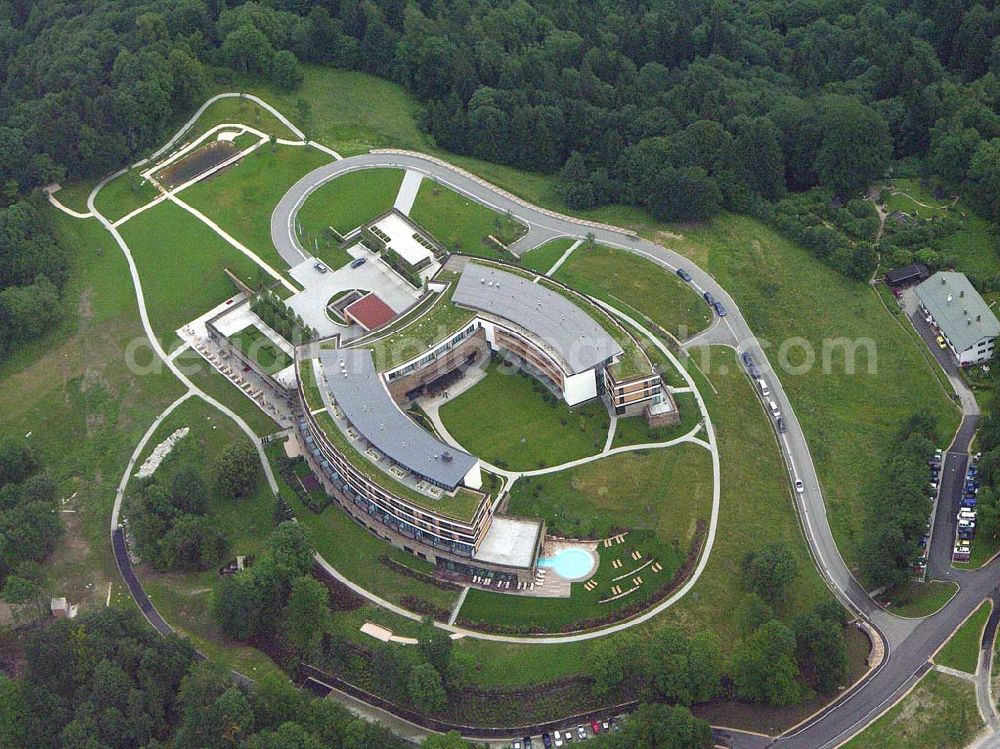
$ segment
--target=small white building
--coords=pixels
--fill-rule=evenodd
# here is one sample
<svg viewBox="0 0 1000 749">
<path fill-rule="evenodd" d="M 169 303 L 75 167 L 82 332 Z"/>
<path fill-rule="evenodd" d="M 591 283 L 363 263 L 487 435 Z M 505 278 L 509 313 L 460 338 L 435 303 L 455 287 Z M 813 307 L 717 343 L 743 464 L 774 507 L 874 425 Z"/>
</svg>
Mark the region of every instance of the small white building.
<svg viewBox="0 0 1000 749">
<path fill-rule="evenodd" d="M 933 275 L 917 287 L 916 292 L 922 311 L 931 318 L 960 364 L 965 367 L 986 362 L 993 357 L 997 338 L 1000 334 L 1000 321 L 963 273 L 941 271 Z"/>
</svg>

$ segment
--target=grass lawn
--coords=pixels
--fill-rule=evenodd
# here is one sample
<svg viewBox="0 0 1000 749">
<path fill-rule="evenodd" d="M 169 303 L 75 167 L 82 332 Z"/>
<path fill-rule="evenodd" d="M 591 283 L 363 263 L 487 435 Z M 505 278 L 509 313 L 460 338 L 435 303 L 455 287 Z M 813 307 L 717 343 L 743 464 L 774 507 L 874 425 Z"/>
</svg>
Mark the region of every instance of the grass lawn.
<svg viewBox="0 0 1000 749">
<path fill-rule="evenodd" d="M 499 213 L 431 180 L 424 178 L 409 216 L 449 250 L 488 258 L 499 259 L 505 256 L 495 244 L 486 239 L 491 235 L 508 244 L 526 232 L 526 227 L 506 215 Z"/>
<path fill-rule="evenodd" d="M 178 141 L 178 146 L 192 141 L 211 128 L 220 124 L 243 124 L 277 138 L 293 140 L 298 137 L 268 111 L 251 100 L 234 97 L 230 97 L 214 101 L 181 137 Z M 281 113 L 289 118 L 294 110 L 293 105 Z M 271 96 L 261 96 L 266 101 L 274 105 Z"/>
<path fill-rule="evenodd" d="M 556 473 L 519 479 L 511 489 L 509 511 L 516 515 L 545 518 L 550 533 L 572 537 L 605 538 L 623 529 L 654 531 L 661 541 L 672 543 L 683 552 L 689 548 L 698 520 L 707 520 L 711 510 L 712 474 L 710 453 L 701 446 L 682 444 L 668 448 L 622 453 Z"/>
<path fill-rule="evenodd" d="M 125 367 L 127 346 L 143 336 L 125 258 L 111 237 L 95 219 L 77 220 L 48 207 L 48 215 L 58 236 L 71 248 L 72 271 L 65 291 L 65 317 L 63 323 L 46 336 L 16 350 L 0 366 L 0 437 L 27 438 L 59 485 L 59 496 L 68 499 L 62 516 L 67 532 L 46 565 L 51 596 L 65 596 L 85 610 L 104 606 L 110 585 L 112 602 L 130 605 L 112 556 L 108 536 L 108 524 L 116 488 L 133 448 L 157 414 L 184 391 L 176 379 L 166 371 L 138 372 Z"/>
<path fill-rule="evenodd" d="M 252 250 L 266 263 L 280 271 L 288 267 L 271 242 L 270 219 L 274 208 L 293 183 L 310 171 L 330 161 L 330 156 L 314 148 L 265 144 L 236 164 L 185 190 L 180 197 L 219 225 L 227 232 Z"/>
<path fill-rule="evenodd" d="M 803 427 L 823 486 L 829 519 L 841 552 L 850 567 L 856 567 L 859 557 L 858 542 L 865 521 L 864 489 L 871 484 L 902 421 L 917 411 L 925 411 L 938 421 L 942 448 L 948 442 L 958 423 L 958 413 L 941 388 L 912 335 L 887 312 L 878 297 L 866 284 L 848 280 L 810 256 L 806 251 L 753 219 L 725 214 L 704 225 L 684 227 L 683 239 L 673 239 L 671 243 L 716 276 L 738 302 L 750 326 L 766 346 Z M 858 343 L 853 375 L 838 340 Z M 815 365 L 806 368 L 801 344 L 815 352 Z M 716 356 L 700 364 L 715 380 Z M 829 366 L 823 367 L 825 349 Z"/>
<path fill-rule="evenodd" d="M 88 212 L 87 201 L 90 193 L 99 181 L 99 177 L 89 179 L 62 186 L 60 190 L 53 195 L 60 203 L 68 208 L 81 212 Z"/>
<path fill-rule="evenodd" d="M 556 279 L 583 292 L 604 300 L 628 313 L 639 312 L 630 316 L 649 319 L 681 339 L 685 339 L 707 327 L 712 320 L 707 306 L 691 288 L 673 274 L 648 260 L 630 253 L 601 246 L 588 248 L 584 245 L 577 249 L 555 274 Z"/>
<path fill-rule="evenodd" d="M 934 613 L 944 606 L 954 595 L 958 591 L 955 583 L 931 581 L 926 583 L 912 582 L 902 587 L 887 591 L 880 599 L 889 611 L 899 616 L 916 618 L 928 616 Z"/>
<path fill-rule="evenodd" d="M 955 258 L 957 270 L 967 273 L 978 279 L 983 280 L 993 277 L 1000 266 L 1000 241 L 995 230 L 988 221 L 975 213 L 960 201 L 956 208 L 966 215 L 961 229 L 937 242 L 945 254 Z"/>
<path fill-rule="evenodd" d="M 651 428 L 643 415 L 626 418 L 619 418 L 611 447 L 669 441 L 688 433 L 702 419 L 694 393 L 679 393 L 674 396 L 682 420 L 676 425 Z M 695 436 L 706 438 L 705 432 L 701 432 Z"/>
<path fill-rule="evenodd" d="M 604 447 L 610 422 L 606 407 L 599 400 L 571 409 L 530 376 L 495 360 L 488 367 L 487 376 L 473 387 L 442 406 L 440 410 L 441 419 L 452 436 L 468 451 L 499 467 L 514 470 L 531 470 L 560 464 L 600 452 Z"/>
<path fill-rule="evenodd" d="M 842 749 L 959 749 L 967 745 L 983 726 L 976 704 L 975 688 L 972 682 L 931 670 L 908 695 L 853 739 L 843 745 Z"/>
<path fill-rule="evenodd" d="M 801 531 L 784 465 L 771 427 L 753 392 L 749 382 L 731 349 L 712 348 L 712 360 L 726 365 L 724 375 L 721 367 L 711 373 L 711 382 L 719 393 L 714 393 L 704 376 L 693 368 L 689 369 L 705 400 L 718 437 L 721 474 L 721 491 L 718 533 L 709 561 L 696 587 L 683 599 L 664 614 L 664 619 L 698 632 L 708 624 L 725 642 L 737 639 L 736 605 L 743 590 L 741 570 L 743 556 L 769 543 L 785 542 L 794 557 L 799 570 L 785 602 L 775 613 L 787 622 L 831 595 L 816 569 Z"/>
<path fill-rule="evenodd" d="M 940 665 L 960 670 L 971 674 L 975 673 L 978 665 L 980 649 L 983 631 L 991 612 L 990 602 L 986 601 L 954 632 L 950 639 L 933 658 L 934 662 Z"/>
<path fill-rule="evenodd" d="M 293 360 L 272 342 L 267 336 L 254 325 L 250 325 L 230 336 L 229 340 L 241 351 L 259 364 L 266 372 L 275 373 L 291 365 Z"/>
<path fill-rule="evenodd" d="M 547 274 L 551 268 L 577 240 L 573 238 L 563 238 L 550 241 L 533 249 L 521 256 L 521 260 L 523 265 L 541 274 Z"/>
<path fill-rule="evenodd" d="M 921 219 L 925 219 L 948 214 L 950 201 L 937 199 L 927 190 L 921 187 L 919 179 L 913 178 L 902 178 L 891 181 L 892 189 L 897 191 L 890 196 L 885 207 L 888 212 L 900 211 Z"/>
<path fill-rule="evenodd" d="M 304 78 L 302 86 L 293 93 L 278 92 L 268 86 L 261 86 L 259 80 L 248 80 L 245 90 L 258 95 L 306 131 L 307 135 L 346 156 L 362 153 L 377 147 L 409 148 L 426 150 L 430 140 L 417 124 L 420 106 L 402 87 L 387 80 L 359 72 L 340 70 L 325 66 L 303 64 Z M 312 105 L 307 122 L 302 121 L 296 105 L 300 96 Z"/>
<path fill-rule="evenodd" d="M 223 271 L 227 268 L 253 287 L 264 272 L 256 264 L 226 242 L 198 219 L 177 205 L 165 202 L 141 214 L 121 227 L 121 233 L 131 250 L 138 268 L 152 327 L 161 342 L 170 342 L 174 337 L 173 331 L 235 294 L 236 289 Z"/>
<path fill-rule="evenodd" d="M 624 543 L 597 549 L 600 559 L 597 571 L 591 579 L 598 586 L 588 591 L 581 582 L 573 584 L 569 598 L 518 597 L 512 600 L 509 595 L 474 588 L 470 590 L 459 613 L 459 624 L 484 622 L 524 631 L 534 629 L 553 632 L 563 627 L 575 627 L 584 622 L 597 619 L 638 600 L 639 595 L 650 599 L 662 585 L 668 583 L 683 560 L 686 550 L 680 551 L 669 544 L 661 542 L 650 532 L 631 532 L 625 538 Z M 605 603 L 600 601 L 613 597 L 612 585 L 635 592 Z M 642 567 L 652 561 L 663 566 L 658 572 L 653 572 L 653 565 Z M 642 559 L 634 560 L 630 557 L 635 552 L 642 554 Z M 624 565 L 617 569 L 611 564 L 616 559 Z"/>
<path fill-rule="evenodd" d="M 339 233 L 343 235 L 392 208 L 404 175 L 404 169 L 364 169 L 345 174 L 324 184 L 312 192 L 302 205 L 297 215 L 301 228 L 303 244 L 309 244 L 313 237 L 321 237 L 324 231 L 331 226 Z"/>
<path fill-rule="evenodd" d="M 138 171 L 130 171 L 122 174 L 105 184 L 95 198 L 95 208 L 111 221 L 116 221 L 140 207 L 154 200 L 159 194 L 156 188 L 149 182 L 140 177 Z"/>
</svg>

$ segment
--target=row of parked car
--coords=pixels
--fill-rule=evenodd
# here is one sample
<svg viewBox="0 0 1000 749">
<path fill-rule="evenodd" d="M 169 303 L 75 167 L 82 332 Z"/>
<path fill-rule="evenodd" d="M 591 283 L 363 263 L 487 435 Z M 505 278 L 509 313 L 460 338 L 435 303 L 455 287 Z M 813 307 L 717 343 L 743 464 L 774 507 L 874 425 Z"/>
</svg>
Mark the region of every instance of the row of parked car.
<svg viewBox="0 0 1000 749">
<path fill-rule="evenodd" d="M 741 359 L 751 379 L 767 405 L 770 413 L 775 422 L 776 427 L 779 433 L 785 433 L 787 428 L 785 422 L 778 405 L 771 397 L 771 393 L 767 383 L 760 370 L 756 365 L 752 357 L 748 352 L 741 353 Z"/>
<path fill-rule="evenodd" d="M 715 312 L 720 317 L 726 317 L 726 312 L 725 308 L 722 303 L 715 299 L 713 293 L 706 291 L 702 295 L 704 300 Z M 682 268 L 678 268 L 676 272 L 678 276 L 684 281 L 689 283 L 693 280 L 689 272 Z"/>
<path fill-rule="evenodd" d="M 957 530 L 955 544 L 953 551 L 953 561 L 965 562 L 970 560 L 971 554 L 972 542 L 975 536 L 977 511 L 976 506 L 976 499 L 980 484 L 978 478 L 978 462 L 981 454 L 977 453 L 971 459 L 966 474 L 959 511 L 957 517 Z"/>
<path fill-rule="evenodd" d="M 541 744 L 544 749 L 550 749 L 554 747 L 562 747 L 577 740 L 585 740 L 602 733 L 618 730 L 619 725 L 615 717 L 603 720 L 593 720 L 589 726 L 581 724 L 574 728 L 542 733 L 540 737 Z M 520 740 L 512 741 L 511 749 L 533 749 L 535 744 L 531 736 L 527 736 Z"/>
</svg>

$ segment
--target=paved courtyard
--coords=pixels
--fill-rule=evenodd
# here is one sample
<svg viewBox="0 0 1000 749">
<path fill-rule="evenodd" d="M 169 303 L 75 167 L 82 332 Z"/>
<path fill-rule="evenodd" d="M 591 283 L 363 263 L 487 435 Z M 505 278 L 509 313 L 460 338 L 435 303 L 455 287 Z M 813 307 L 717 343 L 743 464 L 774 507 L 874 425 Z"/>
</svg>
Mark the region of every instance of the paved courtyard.
<svg viewBox="0 0 1000 749">
<path fill-rule="evenodd" d="M 288 305 L 301 316 L 306 324 L 317 330 L 322 338 L 339 333 L 348 339 L 358 336 L 364 331 L 357 325 L 347 327 L 333 322 L 326 316 L 325 307 L 331 297 L 341 292 L 355 289 L 374 292 L 398 314 L 412 306 L 419 299 L 420 292 L 404 281 L 379 258 L 358 244 L 348 250 L 352 257 L 366 257 L 366 262 L 358 268 L 352 268 L 348 265 L 336 270 L 320 271 L 316 268 L 316 260 L 311 258 L 291 268 L 289 273 L 304 289 L 287 300 Z"/>
</svg>

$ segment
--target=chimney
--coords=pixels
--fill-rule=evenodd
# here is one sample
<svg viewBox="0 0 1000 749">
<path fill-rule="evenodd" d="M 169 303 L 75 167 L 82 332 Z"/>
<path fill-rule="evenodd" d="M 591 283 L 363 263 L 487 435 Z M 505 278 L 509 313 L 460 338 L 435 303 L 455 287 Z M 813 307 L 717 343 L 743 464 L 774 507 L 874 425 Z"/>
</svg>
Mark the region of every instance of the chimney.
<svg viewBox="0 0 1000 749">
<path fill-rule="evenodd" d="M 976 319 L 977 322 L 981 322 L 981 314 L 977 314 Z"/>
<path fill-rule="evenodd" d="M 963 288 L 960 292 L 959 296 L 963 298 L 964 298 L 964 290 Z"/>
</svg>

